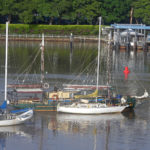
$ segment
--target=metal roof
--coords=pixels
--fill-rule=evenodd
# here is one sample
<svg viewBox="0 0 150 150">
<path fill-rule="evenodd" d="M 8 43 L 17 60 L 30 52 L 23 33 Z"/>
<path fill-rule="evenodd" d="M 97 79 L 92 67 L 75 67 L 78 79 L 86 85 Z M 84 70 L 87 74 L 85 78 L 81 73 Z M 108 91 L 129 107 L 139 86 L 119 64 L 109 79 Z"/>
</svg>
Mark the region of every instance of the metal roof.
<svg viewBox="0 0 150 150">
<path fill-rule="evenodd" d="M 143 24 L 111 24 L 111 28 L 112 27 L 115 29 L 139 29 L 150 30 L 150 26 L 147 26 Z"/>
</svg>

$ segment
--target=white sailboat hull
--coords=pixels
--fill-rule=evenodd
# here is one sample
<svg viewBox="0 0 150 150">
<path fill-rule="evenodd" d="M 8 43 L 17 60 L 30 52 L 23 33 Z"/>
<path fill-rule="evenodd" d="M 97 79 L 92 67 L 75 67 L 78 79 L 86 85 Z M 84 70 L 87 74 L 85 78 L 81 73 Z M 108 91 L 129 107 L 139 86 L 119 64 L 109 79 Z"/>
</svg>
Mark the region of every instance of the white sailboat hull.
<svg viewBox="0 0 150 150">
<path fill-rule="evenodd" d="M 33 114 L 33 110 L 29 110 L 29 111 L 23 113 L 19 115 L 15 116 L 11 118 L 11 116 L 7 116 L 7 119 L 1 120 L 0 121 L 0 126 L 5 126 L 16 125 L 21 124 L 28 120 L 32 118 Z"/>
<path fill-rule="evenodd" d="M 81 107 L 68 107 L 67 105 L 65 106 L 58 106 L 57 109 L 58 112 L 66 113 L 79 114 L 103 114 L 114 113 L 118 113 L 122 112 L 126 107 L 127 109 L 127 106 L 112 106 L 106 107 L 108 106 L 104 107 L 95 108 Z"/>
</svg>

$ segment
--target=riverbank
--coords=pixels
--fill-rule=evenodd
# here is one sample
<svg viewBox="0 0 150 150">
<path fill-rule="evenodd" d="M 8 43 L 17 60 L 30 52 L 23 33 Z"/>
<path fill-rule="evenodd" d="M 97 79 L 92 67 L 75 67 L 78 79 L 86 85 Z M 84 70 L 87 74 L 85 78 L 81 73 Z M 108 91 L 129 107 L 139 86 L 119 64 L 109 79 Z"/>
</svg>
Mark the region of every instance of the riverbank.
<svg viewBox="0 0 150 150">
<path fill-rule="evenodd" d="M 97 42 L 98 40 L 99 26 L 97 25 L 37 25 L 19 24 L 9 24 L 9 40 L 22 41 L 41 41 L 42 34 L 44 34 L 45 40 L 45 41 L 64 42 Z M 0 24 L 0 40 L 4 40 L 5 38 L 5 24 Z M 106 41 L 104 37 L 101 37 L 102 41 Z M 104 26 L 105 25 L 101 26 L 104 27 Z"/>
<path fill-rule="evenodd" d="M 98 36 L 75 36 L 71 34 L 72 35 L 45 35 L 44 38 L 45 36 L 45 41 L 52 42 L 50 41 L 55 42 L 98 42 Z M 42 35 L 43 34 L 10 34 L 9 36 L 9 40 L 20 41 L 41 41 Z M 0 34 L 0 40 L 5 40 L 5 36 L 4 34 Z M 108 41 L 104 38 L 104 37 L 100 39 L 104 42 Z"/>
</svg>

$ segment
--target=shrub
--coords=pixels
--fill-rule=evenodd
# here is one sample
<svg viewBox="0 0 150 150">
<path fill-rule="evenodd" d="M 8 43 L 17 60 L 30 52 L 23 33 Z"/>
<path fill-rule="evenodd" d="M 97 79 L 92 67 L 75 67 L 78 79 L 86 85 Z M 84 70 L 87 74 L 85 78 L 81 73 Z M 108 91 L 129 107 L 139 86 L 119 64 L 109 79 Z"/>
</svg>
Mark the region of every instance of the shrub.
<svg viewBox="0 0 150 150">
<path fill-rule="evenodd" d="M 9 33 L 18 34 L 43 34 L 41 33 L 47 34 L 64 35 L 70 35 L 72 32 L 75 35 L 97 35 L 98 33 L 98 25 L 36 25 L 20 24 L 10 24 L 9 27 Z M 0 29 L 1 33 L 5 34 L 5 24 L 0 24 Z"/>
</svg>

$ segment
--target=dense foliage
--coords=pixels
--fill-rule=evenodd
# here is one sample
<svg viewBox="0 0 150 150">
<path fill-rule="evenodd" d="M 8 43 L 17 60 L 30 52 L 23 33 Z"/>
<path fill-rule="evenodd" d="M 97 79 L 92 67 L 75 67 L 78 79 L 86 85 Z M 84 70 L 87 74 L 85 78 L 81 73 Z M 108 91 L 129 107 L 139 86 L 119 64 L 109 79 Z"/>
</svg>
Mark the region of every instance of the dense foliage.
<svg viewBox="0 0 150 150">
<path fill-rule="evenodd" d="M 40 34 L 45 33 L 43 34 L 60 35 L 70 35 L 72 33 L 74 35 L 97 35 L 99 30 L 98 25 L 37 25 L 21 24 L 10 24 L 9 27 L 9 34 Z M 5 33 L 5 24 L 0 24 L 0 33 L 3 34 Z"/>
<path fill-rule="evenodd" d="M 53 24 L 57 25 L 74 24 L 78 25 L 78 24 L 82 25 L 83 24 L 94 25 L 98 23 L 98 16 L 102 16 L 103 20 L 103 24 L 120 23 L 130 23 L 132 16 L 133 20 L 132 18 L 133 23 L 141 23 L 150 24 L 150 1 L 148 0 L 0 0 L 0 23 L 5 23 L 7 19 L 9 21 L 12 23 L 33 24 Z"/>
</svg>

